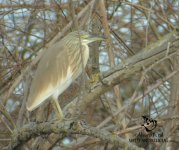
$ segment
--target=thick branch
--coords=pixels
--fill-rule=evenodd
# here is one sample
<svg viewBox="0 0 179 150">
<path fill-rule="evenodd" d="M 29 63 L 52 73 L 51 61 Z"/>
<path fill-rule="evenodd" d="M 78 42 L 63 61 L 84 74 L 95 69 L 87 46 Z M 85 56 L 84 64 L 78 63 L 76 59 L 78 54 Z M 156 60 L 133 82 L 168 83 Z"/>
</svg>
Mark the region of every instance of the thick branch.
<svg viewBox="0 0 179 150">
<path fill-rule="evenodd" d="M 98 129 L 87 125 L 82 121 L 75 121 L 77 122 L 69 121 L 64 121 L 58 122 L 60 121 L 56 122 L 47 122 L 38 124 L 34 123 L 29 124 L 18 130 L 15 130 L 12 135 L 12 140 L 10 144 L 10 148 L 13 149 L 18 149 L 26 142 L 32 138 L 42 135 L 44 135 L 52 133 L 59 134 L 63 137 L 67 135 L 74 134 L 79 134 L 91 136 L 101 139 L 103 141 L 108 142 L 116 146 L 123 146 L 127 144 L 129 146 L 133 149 L 137 149 L 138 147 L 115 135 L 114 134 L 107 131 Z"/>
</svg>

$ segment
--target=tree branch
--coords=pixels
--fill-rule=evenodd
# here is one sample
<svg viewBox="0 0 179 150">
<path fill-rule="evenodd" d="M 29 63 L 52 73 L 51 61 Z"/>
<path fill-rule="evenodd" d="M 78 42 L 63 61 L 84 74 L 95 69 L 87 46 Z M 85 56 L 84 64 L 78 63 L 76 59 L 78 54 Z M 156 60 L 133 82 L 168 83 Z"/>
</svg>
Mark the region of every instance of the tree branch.
<svg viewBox="0 0 179 150">
<path fill-rule="evenodd" d="M 114 134 L 109 132 L 105 130 L 101 130 L 90 126 L 85 124 L 83 121 L 58 121 L 56 122 L 48 122 L 36 124 L 37 123 L 31 123 L 27 125 L 26 125 L 20 129 L 16 130 L 13 131 L 12 138 L 10 145 L 9 144 L 10 149 L 14 149 L 12 150 L 19 149 L 25 143 L 32 138 L 53 133 L 57 134 L 61 134 L 62 138 L 65 136 L 72 134 L 77 134 L 86 135 L 98 138 L 102 140 L 103 141 L 108 142 L 116 146 L 122 146 L 127 145 L 133 149 L 138 149 L 138 147 L 119 137 Z"/>
</svg>

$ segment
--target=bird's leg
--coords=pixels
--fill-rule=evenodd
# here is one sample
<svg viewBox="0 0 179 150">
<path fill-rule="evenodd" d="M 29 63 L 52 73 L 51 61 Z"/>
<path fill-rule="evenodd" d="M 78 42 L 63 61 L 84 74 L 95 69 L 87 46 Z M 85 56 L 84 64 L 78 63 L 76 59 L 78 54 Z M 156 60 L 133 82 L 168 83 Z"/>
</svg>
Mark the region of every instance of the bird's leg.
<svg viewBox="0 0 179 150">
<path fill-rule="evenodd" d="M 58 102 L 58 99 L 56 98 L 52 100 L 51 101 L 51 102 L 55 110 L 57 119 L 59 120 L 63 119 L 63 113 L 60 106 Z"/>
</svg>

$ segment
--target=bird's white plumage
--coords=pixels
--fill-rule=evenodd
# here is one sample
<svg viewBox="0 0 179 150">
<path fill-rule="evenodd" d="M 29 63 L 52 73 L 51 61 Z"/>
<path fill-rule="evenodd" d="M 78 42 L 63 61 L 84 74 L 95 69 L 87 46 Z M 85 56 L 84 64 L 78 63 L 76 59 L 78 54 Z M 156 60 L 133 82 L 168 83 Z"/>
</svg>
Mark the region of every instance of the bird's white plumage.
<svg viewBox="0 0 179 150">
<path fill-rule="evenodd" d="M 84 53 L 83 51 L 84 55 L 83 60 L 84 58 L 83 62 L 84 68 L 86 66 L 89 56 L 89 49 L 88 45 L 84 45 L 86 44 L 82 45 L 85 46 Z"/>
</svg>

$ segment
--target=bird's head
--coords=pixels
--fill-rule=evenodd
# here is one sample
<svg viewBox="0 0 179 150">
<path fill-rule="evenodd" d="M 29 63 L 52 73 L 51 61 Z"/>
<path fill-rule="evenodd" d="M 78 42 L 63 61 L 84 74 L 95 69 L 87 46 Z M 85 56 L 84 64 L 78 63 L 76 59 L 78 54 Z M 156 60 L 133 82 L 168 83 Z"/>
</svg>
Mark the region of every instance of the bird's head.
<svg viewBox="0 0 179 150">
<path fill-rule="evenodd" d="M 92 42 L 99 41 L 105 40 L 104 39 L 104 38 L 97 36 L 92 35 L 84 31 L 76 31 L 69 33 L 69 36 L 73 37 L 75 41 L 76 40 L 78 42 L 79 42 L 79 38 L 83 44 L 88 44 Z"/>
</svg>

